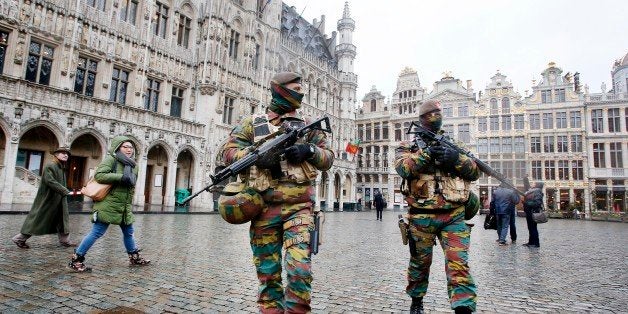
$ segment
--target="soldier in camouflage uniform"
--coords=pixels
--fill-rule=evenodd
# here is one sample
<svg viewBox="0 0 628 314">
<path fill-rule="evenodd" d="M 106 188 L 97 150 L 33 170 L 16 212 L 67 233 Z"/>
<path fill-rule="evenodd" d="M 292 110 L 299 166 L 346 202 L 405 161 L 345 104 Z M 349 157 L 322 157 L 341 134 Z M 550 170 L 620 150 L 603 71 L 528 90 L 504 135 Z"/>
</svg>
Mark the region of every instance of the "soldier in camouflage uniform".
<svg viewBox="0 0 628 314">
<path fill-rule="evenodd" d="M 470 227 L 465 224 L 465 203 L 469 202 L 477 210 L 476 197 L 470 195 L 469 186 L 471 181 L 477 180 L 480 174 L 476 164 L 472 159 L 448 147 L 434 145 L 419 147 L 412 142 L 403 142 L 396 152 L 395 169 L 404 180 L 402 191 L 409 206 L 408 218 L 411 238 L 411 256 L 408 271 L 408 285 L 406 289 L 407 294 L 412 297 L 411 313 L 424 313 L 422 300 L 427 291 L 433 248 L 437 237 L 445 254 L 448 291 L 452 309 L 457 313 L 470 313 L 476 309 L 476 286 L 469 271 L 468 252 L 470 241 Z M 420 108 L 420 124 L 434 133 L 441 133 L 442 118 L 440 103 L 436 100 L 427 100 Z"/>
<path fill-rule="evenodd" d="M 326 171 L 332 166 L 334 155 L 328 147 L 326 134 L 321 131 L 313 131 L 284 151 L 280 162 L 278 156 L 262 156 L 257 164 L 249 169 L 246 180 L 250 186 L 262 195 L 265 205 L 259 216 L 251 220 L 250 233 L 250 243 L 259 282 L 258 303 L 261 313 L 310 313 L 311 287 L 310 231 L 314 228 L 312 215 L 315 198 L 315 181 L 317 170 Z M 296 110 L 301 107 L 302 93 L 301 79 L 296 73 L 284 72 L 274 76 L 271 81 L 272 100 L 265 114 L 244 119 L 241 124 L 233 129 L 227 141 L 222 147 L 221 155 L 226 165 L 230 164 L 246 155 L 254 144 L 283 124 L 290 123 L 304 124 L 304 121 L 296 117 Z M 288 282 L 285 291 L 282 285 L 282 247 L 286 250 L 283 265 L 286 269 Z"/>
</svg>

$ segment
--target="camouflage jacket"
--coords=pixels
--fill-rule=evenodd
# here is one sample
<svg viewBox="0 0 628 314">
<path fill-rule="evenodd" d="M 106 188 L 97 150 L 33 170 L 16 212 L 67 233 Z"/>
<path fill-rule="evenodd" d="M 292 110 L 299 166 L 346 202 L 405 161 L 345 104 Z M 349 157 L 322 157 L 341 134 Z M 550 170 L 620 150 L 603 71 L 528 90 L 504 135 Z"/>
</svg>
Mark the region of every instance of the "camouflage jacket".
<svg viewBox="0 0 628 314">
<path fill-rule="evenodd" d="M 441 175 L 446 177 L 459 178 L 468 183 L 476 180 L 480 177 L 480 172 L 475 162 L 469 157 L 459 153 L 459 158 L 455 165 L 447 167 L 450 173 L 443 169 L 441 165 L 436 165 L 430 156 L 418 147 L 414 146 L 413 142 L 402 142 L 396 150 L 395 163 L 395 168 L 398 174 L 404 179 L 409 186 L 413 186 L 422 174 L 436 174 L 437 169 L 441 171 Z M 465 201 L 457 202 L 452 202 L 445 199 L 442 194 L 437 192 L 433 195 L 426 199 L 419 199 L 415 193 L 410 193 L 406 196 L 405 200 L 411 207 L 428 212 L 431 210 L 445 210 L 457 208 L 462 205 Z"/>
<path fill-rule="evenodd" d="M 229 165 L 243 157 L 250 152 L 250 147 L 254 145 L 254 140 L 253 121 L 252 117 L 248 117 L 233 129 L 221 148 L 219 154 L 224 164 Z M 309 182 L 309 184 L 299 184 L 292 182 L 282 180 L 277 182 L 269 189 L 261 193 L 266 202 L 294 202 L 298 203 L 302 202 L 306 199 L 314 200 L 314 181 Z M 319 131 L 312 131 L 299 141 L 299 143 L 308 143 L 312 144 L 316 147 L 314 156 L 306 160 L 319 171 L 325 171 L 331 168 L 334 158 L 334 154 L 328 147 L 327 136 L 325 132 Z"/>
</svg>

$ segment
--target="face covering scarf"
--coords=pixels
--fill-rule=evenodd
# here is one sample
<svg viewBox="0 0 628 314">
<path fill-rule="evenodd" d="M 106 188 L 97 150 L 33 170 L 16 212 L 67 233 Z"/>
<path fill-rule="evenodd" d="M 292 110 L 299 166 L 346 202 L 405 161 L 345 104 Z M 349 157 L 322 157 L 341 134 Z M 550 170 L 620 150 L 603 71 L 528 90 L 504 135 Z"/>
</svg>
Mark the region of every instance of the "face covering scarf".
<svg viewBox="0 0 628 314">
<path fill-rule="evenodd" d="M 291 90 L 286 88 L 282 85 L 271 83 L 272 101 L 268 109 L 280 115 L 290 112 L 294 111 L 301 107 L 301 102 L 304 96 L 304 94 Z"/>
</svg>

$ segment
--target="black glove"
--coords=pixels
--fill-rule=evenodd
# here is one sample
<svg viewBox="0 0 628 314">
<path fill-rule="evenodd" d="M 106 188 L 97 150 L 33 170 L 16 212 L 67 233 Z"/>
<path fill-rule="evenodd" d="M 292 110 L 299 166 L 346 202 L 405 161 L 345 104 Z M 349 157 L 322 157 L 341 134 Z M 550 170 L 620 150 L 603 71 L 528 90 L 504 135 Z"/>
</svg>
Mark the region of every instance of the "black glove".
<svg viewBox="0 0 628 314">
<path fill-rule="evenodd" d="M 455 150 L 451 148 L 442 146 L 434 146 L 430 148 L 431 155 L 434 160 L 442 165 L 453 165 L 458 161 L 459 157 L 459 153 Z"/>
<path fill-rule="evenodd" d="M 131 186 L 132 184 L 131 178 L 125 174 L 124 173 L 121 179 L 121 185 L 126 186 Z"/>
<path fill-rule="evenodd" d="M 278 167 L 281 153 L 281 150 L 275 151 L 277 150 L 273 150 L 261 155 L 260 155 L 258 159 L 255 164 L 258 168 L 265 169 L 270 169 Z"/>
<path fill-rule="evenodd" d="M 296 164 L 301 163 L 314 155 L 314 147 L 309 144 L 297 144 L 292 146 L 285 149 L 284 151 L 284 155 L 286 159 L 289 163 Z"/>
</svg>

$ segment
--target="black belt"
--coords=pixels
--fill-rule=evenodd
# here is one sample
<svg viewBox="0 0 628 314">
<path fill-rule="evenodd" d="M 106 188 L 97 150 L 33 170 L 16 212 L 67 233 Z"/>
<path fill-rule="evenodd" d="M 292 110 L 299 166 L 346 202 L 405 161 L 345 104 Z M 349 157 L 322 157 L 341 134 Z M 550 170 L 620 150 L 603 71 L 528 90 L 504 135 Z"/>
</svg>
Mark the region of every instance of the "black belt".
<svg viewBox="0 0 628 314">
<path fill-rule="evenodd" d="M 414 215 L 417 214 L 440 214 L 449 213 L 456 209 L 458 207 L 447 209 L 442 208 L 438 209 L 424 209 L 420 208 L 410 207 L 408 210 L 408 214 Z"/>
</svg>

